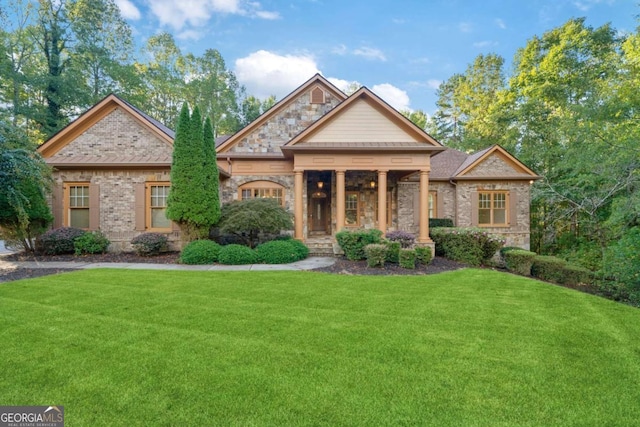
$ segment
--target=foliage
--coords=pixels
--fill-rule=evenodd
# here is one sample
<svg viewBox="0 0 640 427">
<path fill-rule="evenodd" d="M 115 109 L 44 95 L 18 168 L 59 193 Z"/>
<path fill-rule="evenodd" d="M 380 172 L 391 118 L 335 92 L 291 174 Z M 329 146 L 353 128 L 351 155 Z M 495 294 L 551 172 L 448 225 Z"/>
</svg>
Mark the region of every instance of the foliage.
<svg viewBox="0 0 640 427">
<path fill-rule="evenodd" d="M 386 244 L 377 244 L 369 244 L 364 247 L 364 250 L 367 262 L 367 267 L 383 267 L 385 263 L 388 247 Z"/>
<path fill-rule="evenodd" d="M 215 146 L 212 123 L 210 118 L 206 117 L 203 130 L 204 158 L 205 187 L 207 196 L 203 203 L 207 203 L 206 207 L 208 215 L 207 222 L 210 228 L 218 222 L 220 218 L 221 210 L 219 195 L 219 172 L 217 164 L 217 156 Z"/>
<path fill-rule="evenodd" d="M 136 253 L 142 256 L 155 256 L 166 250 L 168 239 L 166 235 L 164 234 L 148 232 L 149 233 L 143 233 L 133 238 L 131 243 Z"/>
<path fill-rule="evenodd" d="M 86 231 L 77 228 L 69 227 L 61 227 L 47 232 L 38 237 L 36 241 L 36 248 L 38 251 L 48 255 L 67 254 L 71 254 L 75 252 L 75 240 L 84 235 Z"/>
<path fill-rule="evenodd" d="M 254 250 L 246 246 L 234 244 L 229 244 L 231 245 L 222 246 L 218 256 L 218 260 L 221 264 L 232 265 L 241 265 L 258 263 L 259 259 L 258 256 Z"/>
<path fill-rule="evenodd" d="M 594 273 L 590 270 L 583 267 L 570 264 L 566 264 L 563 269 L 562 279 L 560 283 L 566 286 L 570 286 L 570 287 L 583 284 L 590 285 L 594 283 L 595 279 Z"/>
<path fill-rule="evenodd" d="M 301 240 L 293 239 L 289 237 L 288 239 L 275 239 L 289 242 L 297 256 L 298 260 L 306 259 L 309 254 L 309 249 Z"/>
<path fill-rule="evenodd" d="M 605 283 L 622 291 L 627 295 L 630 300 L 636 304 L 640 304 L 640 225 L 632 228 L 616 243 L 609 247 L 605 256 L 605 260 L 603 270 L 604 275 L 608 279 Z"/>
<path fill-rule="evenodd" d="M 409 249 L 401 248 L 399 252 L 399 265 L 404 268 L 409 269 L 415 269 L 416 263 L 416 251 L 413 249 Z"/>
<path fill-rule="evenodd" d="M 505 251 L 501 251 L 501 255 L 504 259 L 505 265 L 508 270 L 520 275 L 529 276 L 531 275 L 531 269 L 536 253 L 520 249 L 512 249 Z"/>
<path fill-rule="evenodd" d="M 548 282 L 561 283 L 563 276 L 564 268 L 567 264 L 565 260 L 552 256 L 536 256 L 533 261 L 531 272 L 532 276 Z"/>
<path fill-rule="evenodd" d="M 222 247 L 213 241 L 207 240 L 195 240 L 186 245 L 181 252 L 179 262 L 183 264 L 199 265 L 202 264 L 211 264 L 218 261 L 220 252 Z"/>
<path fill-rule="evenodd" d="M 432 252 L 431 248 L 427 246 L 417 246 L 415 247 L 416 257 L 416 262 L 417 262 L 424 265 L 428 265 L 432 260 L 433 255 Z"/>
<path fill-rule="evenodd" d="M 110 243 L 109 239 L 100 231 L 93 231 L 91 232 L 86 232 L 74 240 L 74 251 L 75 255 L 92 254 L 106 253 Z"/>
<path fill-rule="evenodd" d="M 255 247 L 258 243 L 261 234 L 274 234 L 279 233 L 283 230 L 289 230 L 293 228 L 293 224 L 291 216 L 278 202 L 272 199 L 260 198 L 254 198 L 240 201 L 236 201 L 223 205 L 221 212 L 221 216 L 218 225 L 222 233 L 230 233 L 240 238 L 250 247 Z"/>
<path fill-rule="evenodd" d="M 489 263 L 491 259 L 495 254 L 504 244 L 503 238 L 486 232 L 482 229 L 476 228 L 435 228 L 431 230 L 431 236 L 435 243 L 436 247 L 436 255 L 444 257 L 471 265 L 476 266 Z"/>
<path fill-rule="evenodd" d="M 399 261 L 399 256 L 400 250 L 402 246 L 401 246 L 400 242 L 386 241 L 385 244 L 387 245 L 387 249 L 386 260 L 388 262 L 397 264 Z"/>
<path fill-rule="evenodd" d="M 454 227 L 454 224 L 452 219 L 446 218 L 429 218 L 429 228 L 450 227 Z"/>
<path fill-rule="evenodd" d="M 293 240 L 275 240 L 258 245 L 255 249 L 259 261 L 268 264 L 286 264 L 304 259 L 308 254 L 308 247 L 306 251 L 302 250 L 301 245 L 307 248 L 301 241 L 291 239 Z"/>
<path fill-rule="evenodd" d="M 414 246 L 415 240 L 415 235 L 404 231 L 396 230 L 398 231 L 393 231 L 386 233 L 385 238 L 390 241 L 399 242 L 402 248 L 410 248 Z"/>
<path fill-rule="evenodd" d="M 349 260 L 362 260 L 366 258 L 364 250 L 366 245 L 374 243 L 381 243 L 382 232 L 376 229 L 364 230 L 348 230 L 344 229 L 335 235 L 337 241 L 340 246 Z"/>
</svg>

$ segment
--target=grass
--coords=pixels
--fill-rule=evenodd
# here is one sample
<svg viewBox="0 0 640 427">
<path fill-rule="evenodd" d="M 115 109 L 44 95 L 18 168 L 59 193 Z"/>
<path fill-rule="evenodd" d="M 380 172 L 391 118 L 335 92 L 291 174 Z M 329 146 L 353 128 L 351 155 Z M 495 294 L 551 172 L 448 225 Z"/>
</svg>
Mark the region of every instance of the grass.
<svg viewBox="0 0 640 427">
<path fill-rule="evenodd" d="M 310 272 L 204 272 L 108 270 L 91 270 L 8 283 L 0 286 L 0 402 L 4 405 L 64 405 L 68 426 L 281 425 L 348 425 L 527 426 L 637 425 L 640 413 L 640 310 L 593 296 L 512 275 L 483 270 L 470 269 L 431 276 L 362 277 L 329 275 Z"/>
</svg>

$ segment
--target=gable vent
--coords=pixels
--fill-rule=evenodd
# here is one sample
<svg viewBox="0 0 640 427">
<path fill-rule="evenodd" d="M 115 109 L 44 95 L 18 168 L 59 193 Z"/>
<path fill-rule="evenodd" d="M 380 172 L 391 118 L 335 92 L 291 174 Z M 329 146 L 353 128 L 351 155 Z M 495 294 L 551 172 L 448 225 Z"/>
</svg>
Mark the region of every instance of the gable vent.
<svg viewBox="0 0 640 427">
<path fill-rule="evenodd" d="M 318 87 L 315 87 L 311 92 L 311 103 L 314 104 L 324 104 L 325 102 L 325 94 L 323 90 Z"/>
</svg>

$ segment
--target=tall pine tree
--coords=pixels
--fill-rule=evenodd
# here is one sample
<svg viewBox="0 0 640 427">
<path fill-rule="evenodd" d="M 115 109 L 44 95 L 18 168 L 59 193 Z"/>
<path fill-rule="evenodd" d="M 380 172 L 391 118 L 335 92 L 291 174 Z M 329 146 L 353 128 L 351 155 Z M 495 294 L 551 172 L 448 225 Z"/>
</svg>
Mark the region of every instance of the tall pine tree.
<svg viewBox="0 0 640 427">
<path fill-rule="evenodd" d="M 211 120 L 207 116 L 204 126 L 204 144 L 205 160 L 204 169 L 206 181 L 206 199 L 208 207 L 207 216 L 207 222 L 214 226 L 219 221 L 221 209 L 220 207 L 219 188 L 219 174 L 217 164 L 217 158 L 215 146 L 215 140 L 213 134 L 213 128 Z"/>
</svg>

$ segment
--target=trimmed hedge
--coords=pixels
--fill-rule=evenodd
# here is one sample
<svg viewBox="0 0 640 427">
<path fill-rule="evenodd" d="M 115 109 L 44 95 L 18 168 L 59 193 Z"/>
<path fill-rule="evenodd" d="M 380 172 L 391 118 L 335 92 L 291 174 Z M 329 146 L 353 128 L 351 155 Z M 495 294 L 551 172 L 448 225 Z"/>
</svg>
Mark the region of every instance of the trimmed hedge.
<svg viewBox="0 0 640 427">
<path fill-rule="evenodd" d="M 594 283 L 594 273 L 586 268 L 570 264 L 567 264 L 563 269 L 562 281 L 560 282 L 564 285 L 571 286 L 575 286 L 581 284 L 586 284 L 590 285 Z"/>
<path fill-rule="evenodd" d="M 184 264 L 196 265 L 211 264 L 217 261 L 221 250 L 221 246 L 210 240 L 195 240 L 185 246 L 181 253 L 179 261 Z"/>
<path fill-rule="evenodd" d="M 84 230 L 71 227 L 62 227 L 51 230 L 43 234 L 37 239 L 36 246 L 38 250 L 48 255 L 67 254 L 71 254 L 75 252 L 74 241 L 86 233 Z"/>
<path fill-rule="evenodd" d="M 434 228 L 445 227 L 454 227 L 454 224 L 452 219 L 446 218 L 429 218 L 429 227 L 430 229 Z"/>
<path fill-rule="evenodd" d="M 416 262 L 424 265 L 428 265 L 432 260 L 432 252 L 430 247 L 426 246 L 417 246 L 416 248 L 415 246 L 416 258 Z"/>
<path fill-rule="evenodd" d="M 409 269 L 415 269 L 416 263 L 416 250 L 412 249 L 401 248 L 399 251 L 399 265 L 404 268 Z"/>
<path fill-rule="evenodd" d="M 431 236 L 435 243 L 436 247 L 436 255 L 445 257 L 452 260 L 462 262 L 474 266 L 478 266 L 484 264 L 488 264 L 495 253 L 498 250 L 504 245 L 504 240 L 502 237 L 488 233 L 484 230 L 479 228 L 441 228 L 431 229 Z"/>
<path fill-rule="evenodd" d="M 561 283 L 563 275 L 564 269 L 567 263 L 565 260 L 552 256 L 536 256 L 533 261 L 531 272 L 532 276 L 541 279 L 541 280 L 550 282 Z"/>
<path fill-rule="evenodd" d="M 399 255 L 401 247 L 401 246 L 400 242 L 389 241 L 385 242 L 385 243 L 387 247 L 386 258 L 387 262 L 394 263 L 399 263 Z"/>
<path fill-rule="evenodd" d="M 152 256 L 159 255 L 161 252 L 166 250 L 168 239 L 166 235 L 158 233 L 147 232 L 149 233 L 144 233 L 137 236 L 132 239 L 131 243 L 136 253 L 141 256 Z"/>
<path fill-rule="evenodd" d="M 283 240 L 287 242 L 288 242 L 292 247 L 296 254 L 297 254 L 298 260 L 306 259 L 309 255 L 309 249 L 304 243 L 299 240 L 291 238 L 290 239 Z"/>
<path fill-rule="evenodd" d="M 335 237 L 338 243 L 344 252 L 346 257 L 350 260 L 362 260 L 366 258 L 364 251 L 364 247 L 369 244 L 377 243 L 381 243 L 382 231 L 375 229 L 371 229 L 369 230 L 343 230 L 337 233 Z"/>
<path fill-rule="evenodd" d="M 501 253 L 505 263 L 506 269 L 517 274 L 527 276 L 531 276 L 531 270 L 534 259 L 537 256 L 536 253 L 521 249 L 511 249 L 507 251 L 501 251 Z"/>
<path fill-rule="evenodd" d="M 366 258 L 368 267 L 383 267 L 386 259 L 388 248 L 387 244 L 370 244 L 364 247 Z"/>
<path fill-rule="evenodd" d="M 75 255 L 92 254 L 97 254 L 106 252 L 111 242 L 109 240 L 101 231 L 95 231 L 91 232 L 87 232 L 80 236 L 74 240 L 74 251 Z"/>
<path fill-rule="evenodd" d="M 299 245 L 294 242 L 296 242 L 305 247 L 301 242 L 292 240 L 274 240 L 259 245 L 255 248 L 255 252 L 260 262 L 268 264 L 285 264 L 297 261 L 306 258 L 306 256 Z M 306 252 L 308 256 L 308 247 Z"/>
<path fill-rule="evenodd" d="M 253 264 L 259 262 L 258 256 L 254 250 L 246 246 L 235 244 L 229 244 L 231 245 L 222 246 L 218 255 L 218 261 L 220 264 L 233 265 L 238 265 Z"/>
</svg>

